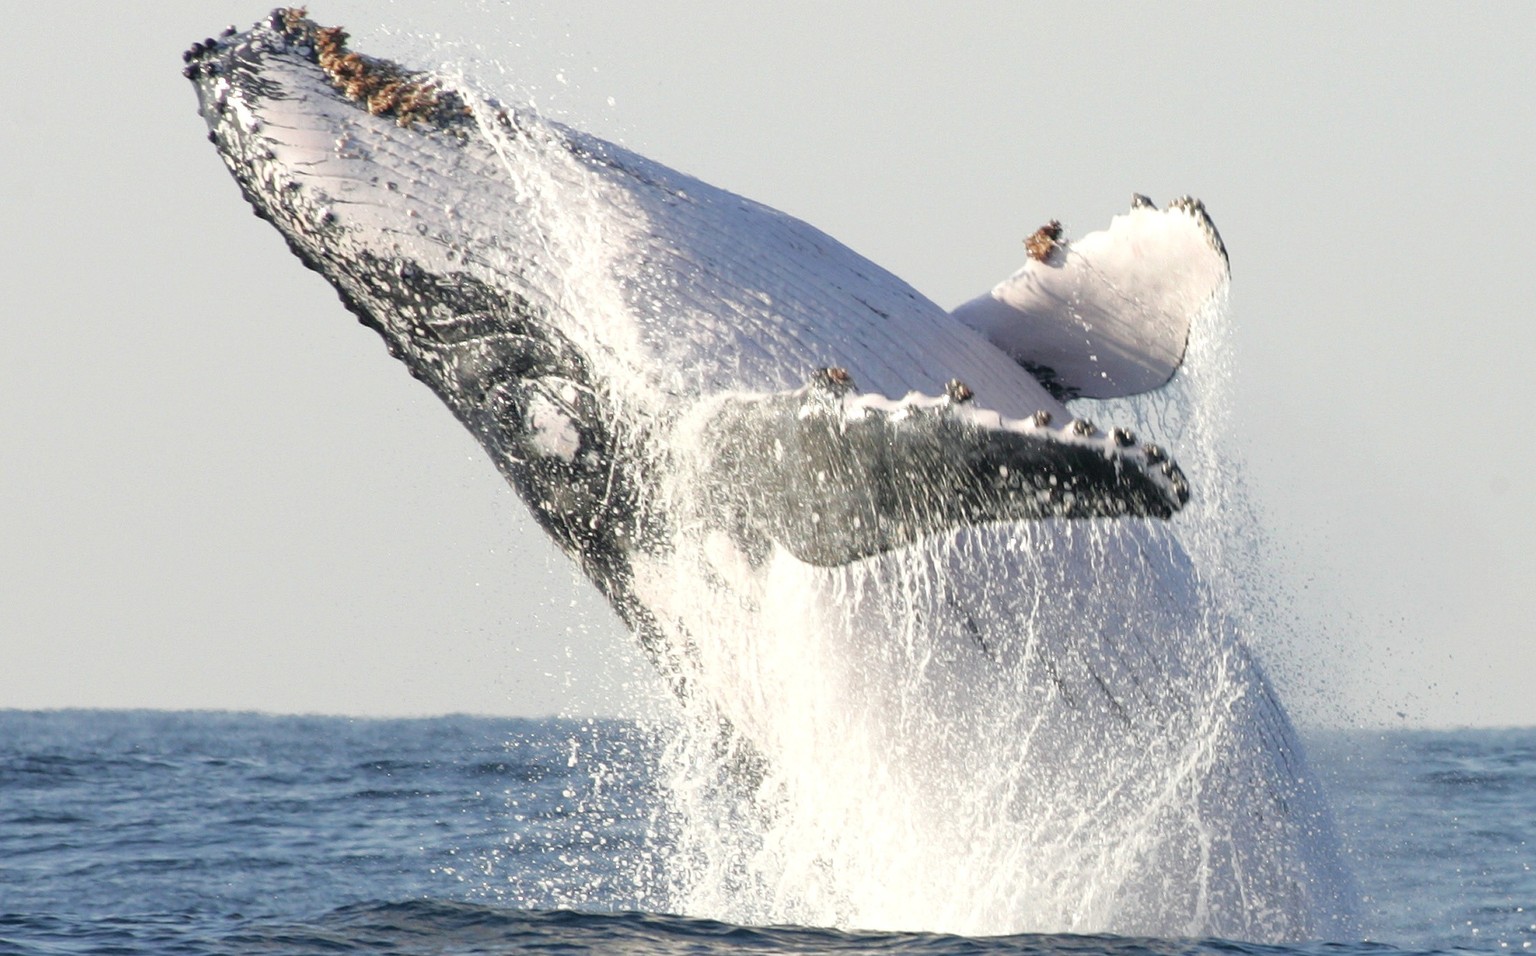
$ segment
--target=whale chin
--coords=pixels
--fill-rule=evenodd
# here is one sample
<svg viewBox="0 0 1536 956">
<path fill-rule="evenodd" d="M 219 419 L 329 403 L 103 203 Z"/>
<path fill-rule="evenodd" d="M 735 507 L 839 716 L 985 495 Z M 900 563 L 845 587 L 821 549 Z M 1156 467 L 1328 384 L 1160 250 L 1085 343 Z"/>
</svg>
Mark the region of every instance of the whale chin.
<svg viewBox="0 0 1536 956">
<path fill-rule="evenodd" d="M 753 846 L 734 844 L 717 886 L 738 886 L 748 859 L 768 899 L 831 902 L 765 910 L 698 892 L 678 902 L 741 920 L 903 924 L 991 933 L 1035 929 L 1298 938 L 1335 928 L 1348 900 L 1325 806 L 1269 683 L 1209 594 L 1176 538 L 1192 483 L 1161 444 L 1075 414 L 1067 401 L 1144 394 L 1178 374 L 1193 327 L 1224 300 L 1227 253 L 1204 206 L 1187 198 L 1159 208 L 1141 196 L 1105 230 L 1071 240 L 1053 223 L 1029 236 L 1025 267 L 951 313 L 812 226 L 525 109 L 349 48 L 347 34 L 282 8 L 252 28 L 196 43 L 185 58 L 212 141 L 253 209 L 473 434 L 546 532 L 571 556 L 631 628 L 675 693 L 704 757 L 729 764 L 752 815 Z M 931 837 L 932 856 L 853 835 L 865 812 L 902 820 Z M 999 876 L 996 905 L 963 907 L 956 861 Z M 904 886 L 901 906 L 860 908 L 859 880 Z M 720 803 L 685 808 L 719 832 Z M 680 807 L 708 788 L 675 788 Z M 863 791 L 859 812 L 838 801 Z"/>
</svg>

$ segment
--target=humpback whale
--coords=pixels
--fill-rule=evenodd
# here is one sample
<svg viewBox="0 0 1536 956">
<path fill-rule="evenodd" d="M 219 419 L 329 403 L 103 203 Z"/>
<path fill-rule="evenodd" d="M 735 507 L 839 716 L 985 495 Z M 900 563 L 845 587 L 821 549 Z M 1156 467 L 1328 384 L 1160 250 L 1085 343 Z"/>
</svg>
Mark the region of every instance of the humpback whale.
<svg viewBox="0 0 1536 956">
<path fill-rule="evenodd" d="M 252 208 L 473 434 L 540 524 L 604 595 L 676 694 L 682 728 L 668 760 L 713 762 L 734 785 L 680 785 L 668 906 L 722 918 L 989 933 L 1041 930 L 1305 938 L 1341 932 L 1351 902 L 1324 800 L 1264 671 L 1208 594 L 1177 535 L 1192 484 L 1163 445 L 1074 413 L 1069 403 L 1144 394 L 1178 374 L 1192 326 L 1226 294 L 1227 252 L 1202 204 L 1186 198 L 1160 208 L 1140 195 L 1107 229 L 1072 241 L 1052 222 L 1028 237 L 1025 267 L 951 312 L 810 225 L 462 84 L 351 50 L 343 30 L 318 26 L 302 9 L 278 9 L 253 27 L 195 43 L 184 58 L 212 141 Z"/>
</svg>

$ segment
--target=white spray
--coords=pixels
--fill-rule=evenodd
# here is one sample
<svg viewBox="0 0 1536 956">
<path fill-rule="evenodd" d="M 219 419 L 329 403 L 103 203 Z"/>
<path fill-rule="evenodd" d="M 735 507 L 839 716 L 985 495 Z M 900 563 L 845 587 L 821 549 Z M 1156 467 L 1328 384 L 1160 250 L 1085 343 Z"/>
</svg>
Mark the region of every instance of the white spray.
<svg viewBox="0 0 1536 956">
<path fill-rule="evenodd" d="M 1144 435 L 1177 450 L 1203 500 L 1172 521 L 1056 521 L 968 528 L 839 569 L 812 568 L 779 551 L 756 567 L 719 535 L 679 526 L 665 555 L 636 564 L 634 590 L 657 619 L 686 680 L 678 717 L 667 725 L 651 857 L 662 860 L 643 896 L 679 913 L 739 922 L 946 931 L 972 935 L 1056 931 L 1283 939 L 1335 935 L 1346 925 L 1349 895 L 1327 816 L 1282 709 L 1232 623 L 1250 599 L 1225 522 L 1245 501 L 1220 452 L 1226 359 L 1224 303 L 1215 303 L 1197 327 L 1181 386 L 1131 408 Z M 698 308 L 672 294 L 663 277 L 635 269 L 645 215 L 529 128 L 513 136 L 481 117 L 512 181 L 525 192 L 518 213 L 542 245 L 538 261 L 552 273 L 550 308 L 578 320 L 566 330 L 619 393 L 658 416 L 668 404 L 665 373 L 627 353 L 654 351 L 658 310 Z M 680 472 L 659 494 L 686 499 L 688 477 Z M 687 431 L 679 430 L 665 453 L 687 457 Z"/>
<path fill-rule="evenodd" d="M 949 931 L 977 936 L 1035 930 L 1298 939 L 1342 931 L 1349 908 L 1347 878 L 1337 865 L 1332 830 L 1284 714 L 1232 623 L 1251 598 L 1241 560 L 1251 542 L 1223 525 L 1243 513 L 1242 487 L 1224 477 L 1220 415 L 1227 372 L 1223 302 L 1200 322 L 1183 385 L 1134 409 L 1142 432 L 1174 446 L 1210 497 L 1168 525 L 1147 521 L 1046 522 L 965 530 L 835 571 L 808 567 L 781 553 L 758 576 L 732 572 L 721 543 L 679 541 L 679 557 L 654 570 L 647 597 L 687 634 L 693 693 L 665 751 L 660 839 L 671 843 L 664 896 L 678 912 L 744 922 Z M 740 753 L 722 743 L 721 718 L 752 743 L 763 779 L 743 779 Z"/>
</svg>

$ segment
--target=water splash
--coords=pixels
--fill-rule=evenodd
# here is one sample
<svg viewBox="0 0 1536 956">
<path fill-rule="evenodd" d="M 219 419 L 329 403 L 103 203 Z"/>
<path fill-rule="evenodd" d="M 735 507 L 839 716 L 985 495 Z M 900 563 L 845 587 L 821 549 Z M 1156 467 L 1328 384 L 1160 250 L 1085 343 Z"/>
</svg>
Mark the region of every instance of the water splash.
<svg viewBox="0 0 1536 956">
<path fill-rule="evenodd" d="M 1332 828 L 1284 713 L 1232 621 L 1252 600 L 1241 560 L 1254 539 L 1227 527 L 1248 513 L 1241 483 L 1227 476 L 1222 450 L 1227 364 L 1224 303 L 1215 303 L 1193 344 L 1189 374 L 1179 386 L 1131 410 L 1144 433 L 1177 448 L 1212 491 L 1176 522 L 1050 522 L 971 529 L 830 572 L 778 554 L 761 577 L 722 578 L 717 561 L 677 559 L 656 570 L 650 596 L 687 634 L 691 715 L 671 726 L 662 772 L 664 833 L 672 845 L 665 893 L 676 911 L 743 922 L 948 931 L 971 935 L 1048 931 L 1294 938 L 1339 932 L 1349 913 L 1348 878 L 1338 866 Z M 723 723 L 751 743 L 762 779 L 742 779 L 738 749 L 722 742 Z"/>
<path fill-rule="evenodd" d="M 647 895 L 673 912 L 743 923 L 944 931 L 973 935 L 1056 931 L 1278 939 L 1338 935 L 1348 923 L 1349 892 L 1327 815 L 1287 718 L 1238 631 L 1254 590 L 1230 524 L 1251 512 L 1221 447 L 1230 372 L 1223 301 L 1198 324 L 1187 368 L 1174 389 L 1124 408 L 1147 436 L 1177 449 L 1204 496 L 1176 521 L 1050 521 L 966 529 L 839 569 L 811 568 L 780 551 L 758 566 L 695 527 L 676 527 L 668 547 L 634 560 L 634 590 L 654 616 L 680 696 L 678 714 L 658 729 L 664 738 Z M 625 341 L 664 309 L 688 307 L 669 298 L 666 276 L 648 275 L 626 252 L 645 216 L 575 162 L 531 120 L 511 130 L 483 109 L 476 116 L 520 195 L 515 231 L 539 237 L 556 311 L 585 321 L 568 330 L 608 381 L 630 381 L 618 394 L 665 396 L 667 387 L 625 361 Z M 688 449 L 652 446 L 665 495 L 687 497 L 686 473 L 665 474 L 666 457 Z"/>
</svg>

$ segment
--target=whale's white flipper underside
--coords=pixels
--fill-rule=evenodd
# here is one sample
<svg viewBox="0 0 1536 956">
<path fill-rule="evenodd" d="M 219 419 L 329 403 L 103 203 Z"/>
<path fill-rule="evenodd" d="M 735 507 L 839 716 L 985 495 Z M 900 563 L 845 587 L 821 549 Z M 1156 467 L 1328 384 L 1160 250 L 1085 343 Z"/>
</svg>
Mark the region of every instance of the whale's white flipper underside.
<svg viewBox="0 0 1536 956">
<path fill-rule="evenodd" d="M 1109 227 L 1073 241 L 1063 238 L 1060 223 L 1044 225 L 1026 240 L 1029 257 L 1023 267 L 989 291 L 958 306 L 951 314 L 1014 358 L 1062 398 L 1120 398 L 1153 390 L 1167 383 L 1182 362 L 1192 320 L 1227 289 L 1229 278 L 1227 252 L 1202 202 L 1185 197 L 1160 210 L 1144 196 L 1136 195 L 1128 212 L 1114 217 Z"/>
</svg>

